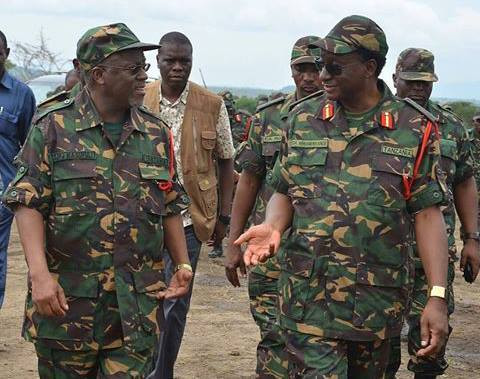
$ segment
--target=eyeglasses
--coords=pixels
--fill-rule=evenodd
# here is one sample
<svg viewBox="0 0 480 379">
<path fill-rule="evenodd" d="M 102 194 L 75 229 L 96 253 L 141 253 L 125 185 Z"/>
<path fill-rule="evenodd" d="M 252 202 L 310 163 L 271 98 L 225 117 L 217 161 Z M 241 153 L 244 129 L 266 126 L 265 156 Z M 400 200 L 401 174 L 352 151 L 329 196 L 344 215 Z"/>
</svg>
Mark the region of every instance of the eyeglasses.
<svg viewBox="0 0 480 379">
<path fill-rule="evenodd" d="M 133 76 L 138 74 L 142 68 L 146 73 L 152 65 L 149 63 L 144 63 L 144 64 L 135 65 L 124 67 L 108 65 L 101 65 L 97 66 L 100 67 L 113 68 L 127 71 Z"/>
<path fill-rule="evenodd" d="M 363 62 L 354 62 L 349 64 L 341 65 L 340 65 L 336 63 L 324 63 L 321 59 L 317 58 L 315 60 L 315 64 L 317 68 L 320 72 L 325 68 L 325 70 L 329 73 L 334 76 L 338 76 L 342 74 L 343 70 L 347 67 L 356 65 L 361 63 Z"/>
</svg>

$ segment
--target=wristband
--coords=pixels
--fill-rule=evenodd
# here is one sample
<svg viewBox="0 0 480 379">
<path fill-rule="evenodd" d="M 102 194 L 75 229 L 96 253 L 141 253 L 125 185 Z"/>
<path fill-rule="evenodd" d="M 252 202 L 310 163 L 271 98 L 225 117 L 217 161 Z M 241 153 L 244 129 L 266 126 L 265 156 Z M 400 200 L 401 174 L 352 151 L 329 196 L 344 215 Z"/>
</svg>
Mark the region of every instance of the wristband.
<svg viewBox="0 0 480 379">
<path fill-rule="evenodd" d="M 445 287 L 439 286 L 432 286 L 429 290 L 429 297 L 438 297 L 444 299 L 446 298 L 446 291 Z"/>
<path fill-rule="evenodd" d="M 476 242 L 480 242 L 480 233 L 478 232 L 465 232 L 461 234 L 462 239 L 464 242 L 468 239 L 472 239 L 478 241 Z"/>
<path fill-rule="evenodd" d="M 231 218 L 229 217 L 231 216 L 219 215 L 218 218 L 219 221 L 226 226 L 229 226 Z"/>
</svg>

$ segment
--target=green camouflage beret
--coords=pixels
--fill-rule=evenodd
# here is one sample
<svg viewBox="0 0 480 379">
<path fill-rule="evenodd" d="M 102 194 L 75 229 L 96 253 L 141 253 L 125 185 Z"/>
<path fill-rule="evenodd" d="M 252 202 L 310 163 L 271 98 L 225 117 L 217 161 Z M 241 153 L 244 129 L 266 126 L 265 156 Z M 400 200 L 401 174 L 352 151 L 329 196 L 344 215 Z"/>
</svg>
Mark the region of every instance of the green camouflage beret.
<svg viewBox="0 0 480 379">
<path fill-rule="evenodd" d="M 351 53 L 360 48 L 373 52 L 379 53 L 380 55 L 385 57 L 388 51 L 388 46 L 385 34 L 381 28 L 373 21 L 365 16 L 353 15 L 344 18 L 338 23 L 334 27 L 327 35 L 320 46 L 322 49 L 335 54 L 346 54 Z"/>
<path fill-rule="evenodd" d="M 297 40 L 294 45 L 292 50 L 291 57 L 291 65 L 303 63 L 315 63 L 315 58 L 320 56 L 320 52 L 319 45 L 321 41 L 321 38 L 316 36 L 306 36 Z"/>
<path fill-rule="evenodd" d="M 398 58 L 396 66 L 396 75 L 401 79 L 409 81 L 426 81 L 435 82 L 439 80 L 434 70 L 434 55 L 428 50 L 420 48 L 408 48 L 401 52 Z"/>
<path fill-rule="evenodd" d="M 81 37 L 77 44 L 77 58 L 82 68 L 87 71 L 99 64 L 109 56 L 117 52 L 132 49 L 151 50 L 158 49 L 161 45 L 142 43 L 125 24 L 121 23 L 100 26 L 90 29 Z"/>
</svg>

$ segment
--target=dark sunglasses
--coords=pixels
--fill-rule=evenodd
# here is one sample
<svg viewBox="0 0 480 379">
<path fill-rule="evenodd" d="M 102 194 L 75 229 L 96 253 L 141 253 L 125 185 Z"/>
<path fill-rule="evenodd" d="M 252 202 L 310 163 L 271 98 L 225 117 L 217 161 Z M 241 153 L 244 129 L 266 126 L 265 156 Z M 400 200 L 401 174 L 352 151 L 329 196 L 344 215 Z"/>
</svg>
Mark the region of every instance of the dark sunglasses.
<svg viewBox="0 0 480 379">
<path fill-rule="evenodd" d="M 328 73 L 329 73 L 334 76 L 338 76 L 342 74 L 343 70 L 347 67 L 359 64 L 360 62 L 354 62 L 349 64 L 341 65 L 340 65 L 336 63 L 324 63 L 322 59 L 318 58 L 315 59 L 315 64 L 320 73 L 324 68 Z"/>
<path fill-rule="evenodd" d="M 144 64 L 128 66 L 126 67 L 115 66 L 109 65 L 99 65 L 99 67 L 113 68 L 127 71 L 133 76 L 138 74 L 142 69 L 146 72 L 148 71 L 152 64 L 148 63 L 144 63 Z"/>
</svg>

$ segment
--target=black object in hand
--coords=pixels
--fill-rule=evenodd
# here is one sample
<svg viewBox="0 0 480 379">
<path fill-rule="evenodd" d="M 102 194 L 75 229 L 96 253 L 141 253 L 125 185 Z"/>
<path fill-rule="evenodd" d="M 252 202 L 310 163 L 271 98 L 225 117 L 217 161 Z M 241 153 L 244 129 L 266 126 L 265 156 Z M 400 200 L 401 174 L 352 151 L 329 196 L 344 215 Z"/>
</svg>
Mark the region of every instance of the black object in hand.
<svg viewBox="0 0 480 379">
<path fill-rule="evenodd" d="M 473 278 L 472 266 L 471 266 L 470 262 L 467 262 L 465 266 L 464 273 L 463 271 L 464 280 L 469 283 L 473 283 L 474 279 Z"/>
</svg>

